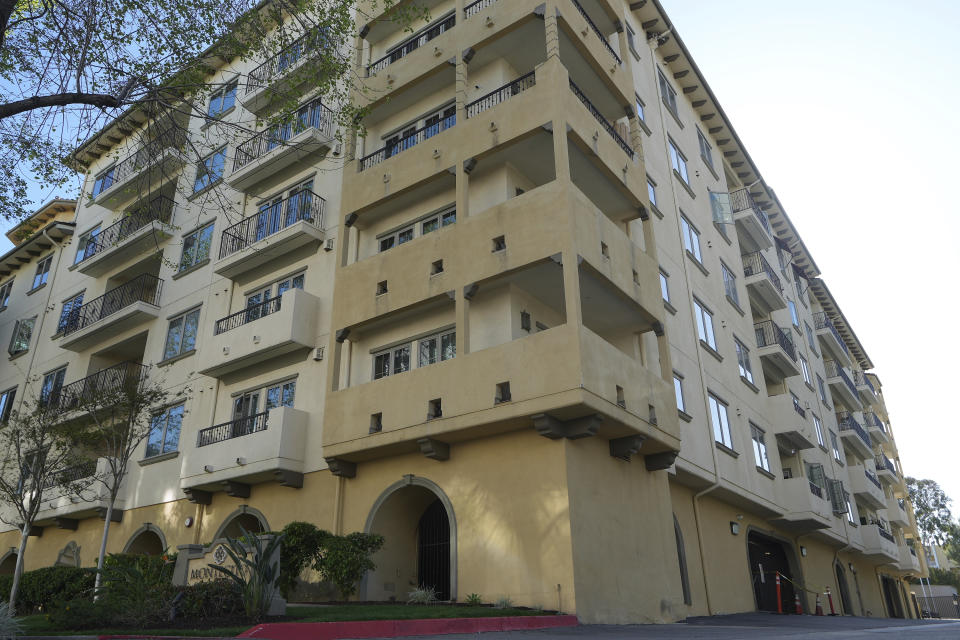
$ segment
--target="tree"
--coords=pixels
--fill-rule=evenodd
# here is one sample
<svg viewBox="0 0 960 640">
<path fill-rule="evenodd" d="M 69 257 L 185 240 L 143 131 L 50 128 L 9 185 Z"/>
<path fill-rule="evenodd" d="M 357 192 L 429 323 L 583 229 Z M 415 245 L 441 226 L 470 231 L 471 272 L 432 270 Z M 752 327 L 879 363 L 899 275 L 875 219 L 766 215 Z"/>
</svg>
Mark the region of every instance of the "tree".
<svg viewBox="0 0 960 640">
<path fill-rule="evenodd" d="M 924 544 L 943 546 L 955 533 L 957 526 L 950 508 L 951 500 L 935 481 L 926 479 L 916 479 L 909 476 L 906 480 L 909 498 L 912 503 L 919 533 Z"/>
<path fill-rule="evenodd" d="M 0 521 L 20 529 L 20 540 L 9 600 L 9 611 L 14 614 L 20 579 L 22 574 L 27 543 L 44 501 L 57 497 L 81 492 L 88 482 L 92 471 L 82 453 L 76 446 L 76 438 L 72 426 L 64 422 L 57 393 L 44 389 L 39 397 L 25 399 L 18 411 L 13 412 L 8 420 L 0 425 L 0 448 L 7 453 L 0 467 L 0 500 L 4 508 L 0 513 Z"/>
<path fill-rule="evenodd" d="M 353 76 L 356 0 L 0 0 L 0 210 L 7 219 L 21 219 L 28 213 L 30 184 L 50 191 L 78 181 L 75 171 L 84 167 L 73 160 L 75 149 L 114 121 L 127 122 L 145 143 L 169 127 L 185 128 L 191 116 L 217 121 L 219 113 L 207 109 L 207 97 L 222 88 L 210 75 L 216 68 L 235 68 L 239 62 L 275 60 L 285 73 L 299 74 L 310 83 L 311 94 L 328 105 L 336 105 L 337 123 L 344 129 L 357 129 L 363 109 L 350 103 L 355 92 L 364 90 L 362 79 Z M 267 119 L 218 125 L 241 137 L 266 127 L 295 123 L 300 92 L 283 90 L 271 87 L 275 110 Z M 391 9 L 390 18 L 405 27 L 427 11 L 409 3 L 394 7 L 397 0 L 364 0 L 371 12 Z M 196 161 L 206 150 L 187 140 Z M 310 56 L 311 65 L 288 65 L 289 61 Z M 251 74 L 240 83 L 258 82 Z"/>
</svg>

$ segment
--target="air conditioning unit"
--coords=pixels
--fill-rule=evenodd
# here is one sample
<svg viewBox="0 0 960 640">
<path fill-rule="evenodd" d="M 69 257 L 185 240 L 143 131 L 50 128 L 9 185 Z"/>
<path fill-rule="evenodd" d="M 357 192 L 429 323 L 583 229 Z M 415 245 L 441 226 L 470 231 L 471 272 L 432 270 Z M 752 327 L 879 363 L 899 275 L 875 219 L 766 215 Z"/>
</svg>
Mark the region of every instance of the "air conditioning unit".
<svg viewBox="0 0 960 640">
<path fill-rule="evenodd" d="M 315 348 L 313 358 L 316 361 L 321 361 L 324 359 L 325 347 L 321 346 Z"/>
</svg>

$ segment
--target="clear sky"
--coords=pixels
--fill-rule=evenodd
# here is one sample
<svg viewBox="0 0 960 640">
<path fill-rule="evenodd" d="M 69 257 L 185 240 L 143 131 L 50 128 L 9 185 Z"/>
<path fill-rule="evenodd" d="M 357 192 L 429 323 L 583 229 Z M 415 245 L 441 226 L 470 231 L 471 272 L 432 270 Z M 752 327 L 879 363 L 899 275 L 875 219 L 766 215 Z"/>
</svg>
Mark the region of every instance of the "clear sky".
<svg viewBox="0 0 960 640">
<path fill-rule="evenodd" d="M 960 101 L 960 3 L 955 0 L 915 0 L 909 4 L 887 0 L 810 0 L 804 3 L 764 0 L 662 0 L 665 7 L 769 185 L 775 189 L 821 269 L 824 278 L 873 361 L 883 386 L 904 469 L 910 475 L 934 479 L 960 504 L 960 409 L 951 399 L 958 389 L 951 374 L 960 360 L 960 289 L 956 277 L 960 236 L 954 165 L 960 163 L 960 122 L 955 113 Z M 10 245 L 0 237 L 0 252 Z"/>
</svg>

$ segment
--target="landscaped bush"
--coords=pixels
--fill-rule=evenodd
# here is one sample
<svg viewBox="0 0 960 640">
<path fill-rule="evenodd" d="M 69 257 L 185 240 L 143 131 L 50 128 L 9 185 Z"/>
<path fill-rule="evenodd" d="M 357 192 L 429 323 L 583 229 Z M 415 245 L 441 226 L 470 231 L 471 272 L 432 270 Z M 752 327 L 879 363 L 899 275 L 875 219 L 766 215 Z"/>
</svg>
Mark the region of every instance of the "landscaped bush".
<svg viewBox="0 0 960 640">
<path fill-rule="evenodd" d="M 60 566 L 43 568 L 25 572 L 21 575 L 17 599 L 17 612 L 22 614 L 44 608 L 57 601 L 65 601 L 92 595 L 95 581 L 95 573 L 93 569 Z M 4 601 L 8 601 L 12 582 L 12 575 L 0 576 L 0 595 Z"/>
<path fill-rule="evenodd" d="M 104 561 L 104 578 L 109 579 L 110 572 L 122 571 L 128 568 L 134 570 L 142 576 L 143 581 L 152 586 L 168 586 L 171 582 L 175 563 L 165 556 L 157 556 L 126 554 L 109 554 Z"/>
</svg>

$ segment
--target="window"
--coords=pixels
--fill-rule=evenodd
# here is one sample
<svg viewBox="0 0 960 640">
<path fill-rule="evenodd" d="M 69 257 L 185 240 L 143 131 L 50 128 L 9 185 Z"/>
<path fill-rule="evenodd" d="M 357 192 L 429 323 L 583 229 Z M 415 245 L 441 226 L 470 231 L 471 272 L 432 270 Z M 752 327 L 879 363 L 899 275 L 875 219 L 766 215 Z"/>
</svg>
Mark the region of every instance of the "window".
<svg viewBox="0 0 960 640">
<path fill-rule="evenodd" d="M 59 395 L 63 386 L 66 369 L 66 365 L 45 375 L 42 383 L 40 396 L 39 400 L 41 405 L 47 407 L 56 405 L 59 400 Z"/>
<path fill-rule="evenodd" d="M 685 249 L 699 262 L 702 264 L 702 257 L 699 234 L 696 228 L 687 220 L 685 216 L 681 216 L 681 225 Z"/>
<path fill-rule="evenodd" d="M 811 414 L 813 418 L 818 445 L 822 447 L 826 447 L 825 441 L 822 422 L 815 414 Z"/>
<path fill-rule="evenodd" d="M 732 441 L 732 436 L 730 428 L 726 403 L 721 400 L 712 394 L 709 394 L 708 398 L 713 428 L 716 442 L 717 442 L 731 449 L 733 448 Z"/>
<path fill-rule="evenodd" d="M 765 442 L 765 432 L 752 423 L 750 425 L 756 466 L 770 473 L 770 466 L 767 449 Z"/>
<path fill-rule="evenodd" d="M 443 331 L 377 352 L 373 353 L 373 380 L 409 371 L 412 367 L 424 367 L 435 363 L 452 359 L 456 357 L 456 332 L 453 328 Z M 411 363 L 411 353 L 416 353 L 416 358 Z"/>
<path fill-rule="evenodd" d="M 701 130 L 698 128 L 697 132 L 700 152 L 702 158 L 711 169 L 714 168 L 712 152 L 712 148 Z"/>
<path fill-rule="evenodd" d="M 79 263 L 95 254 L 97 250 L 98 244 L 96 240 L 100 230 L 100 225 L 98 225 L 86 232 L 79 237 L 77 250 L 74 264 Z"/>
<path fill-rule="evenodd" d="M 268 386 L 263 391 L 265 399 L 264 407 L 266 411 L 279 407 L 294 407 L 296 384 L 296 380 L 289 380 Z"/>
<path fill-rule="evenodd" d="M 200 308 L 196 308 L 170 320 L 164 351 L 163 359 L 166 360 L 195 351 Z"/>
<path fill-rule="evenodd" d="M 791 300 L 788 300 L 788 305 L 792 321 L 794 327 L 798 329 L 800 328 L 800 323 L 795 303 Z"/>
<path fill-rule="evenodd" d="M 633 54 L 639 58 L 639 53 L 638 53 L 635 45 L 636 35 L 633 29 L 628 25 L 626 25 L 626 35 L 628 46 L 630 50 Z"/>
<path fill-rule="evenodd" d="M 687 159 L 679 150 L 671 139 L 669 142 L 669 149 L 672 167 L 682 179 L 684 183 L 689 186 L 690 182 L 687 167 Z"/>
<path fill-rule="evenodd" d="M 721 261 L 721 266 L 722 274 L 726 296 L 739 306 L 739 301 L 736 283 L 736 277 L 732 271 L 723 263 Z"/>
<path fill-rule="evenodd" d="M 57 333 L 63 332 L 64 330 L 77 324 L 79 317 L 79 310 L 83 303 L 84 293 L 82 292 L 63 302 L 63 304 L 57 327 Z"/>
<path fill-rule="evenodd" d="M 14 330 L 8 350 L 9 354 L 12 356 L 25 352 L 29 349 L 36 317 L 26 319 L 22 319 L 17 321 L 14 326 Z"/>
<path fill-rule="evenodd" d="M 748 348 L 741 342 L 737 339 L 734 339 L 739 369 L 740 376 L 752 384 L 754 383 Z"/>
<path fill-rule="evenodd" d="M 452 210 L 441 214 L 429 217 L 421 222 L 421 235 L 425 235 L 440 228 L 448 226 L 456 222 L 456 211 Z"/>
<path fill-rule="evenodd" d="M 116 166 L 116 164 L 96 176 L 93 187 L 92 194 L 94 198 L 113 185 Z"/>
<path fill-rule="evenodd" d="M 455 357 L 456 351 L 456 332 L 452 330 L 425 338 L 419 339 L 418 351 L 419 357 L 418 366 L 423 367 L 437 362 L 451 359 Z"/>
<path fill-rule="evenodd" d="M 180 404 L 169 408 L 153 417 L 147 441 L 145 457 L 148 458 L 177 451 L 184 411 L 184 405 Z"/>
<path fill-rule="evenodd" d="M 38 262 L 36 271 L 31 290 L 34 290 L 47 283 L 50 269 L 52 262 L 53 256 L 52 254 Z"/>
<path fill-rule="evenodd" d="M 715 351 L 717 350 L 716 342 L 713 324 L 712 313 L 705 308 L 700 302 L 695 299 L 694 304 L 696 314 L 697 330 L 699 339 Z"/>
<path fill-rule="evenodd" d="M 646 122 L 645 113 L 645 105 L 643 101 L 638 97 L 640 96 L 635 96 L 635 104 L 636 108 L 637 116 L 640 121 L 644 123 Z"/>
<path fill-rule="evenodd" d="M 0 287 L 0 310 L 7 308 L 9 304 L 10 298 L 12 293 L 13 283 L 13 278 L 5 283 Z"/>
<path fill-rule="evenodd" d="M 674 382 L 674 387 L 677 406 L 679 411 L 686 413 L 684 396 L 683 391 L 683 377 L 675 373 L 673 378 Z"/>
<path fill-rule="evenodd" d="M 238 83 L 235 81 L 221 87 L 211 94 L 208 110 L 208 117 L 213 118 L 217 118 L 225 112 L 234 107 L 236 98 L 236 94 Z"/>
<path fill-rule="evenodd" d="M 661 70 L 658 75 L 660 89 L 663 101 L 673 114 L 678 116 L 677 98 L 677 94 L 670 84 L 663 72 Z"/>
<path fill-rule="evenodd" d="M 816 374 L 817 384 L 819 394 L 821 400 L 826 406 L 830 406 L 826 396 L 825 386 L 823 378 L 818 374 Z"/>
<path fill-rule="evenodd" d="M 648 198 L 651 206 L 657 208 L 656 184 L 648 175 L 647 179 L 648 191 Z"/>
<path fill-rule="evenodd" d="M 180 272 L 184 271 L 200 264 L 209 259 L 211 245 L 214 228 L 214 223 L 211 223 L 199 229 L 186 235 L 183 240 L 183 246 L 179 269 Z"/>
<path fill-rule="evenodd" d="M 850 501 L 850 494 L 844 491 L 844 498 L 846 506 L 847 512 L 847 518 L 848 522 L 852 524 L 857 525 L 857 520 L 855 515 L 853 506 Z"/>
<path fill-rule="evenodd" d="M 661 289 L 662 297 L 664 301 L 669 303 L 670 301 L 669 283 L 668 280 L 669 276 L 665 272 L 661 270 L 659 273 L 660 285 Z"/>
<path fill-rule="evenodd" d="M 815 355 L 819 355 L 819 354 L 816 348 L 816 344 L 813 332 L 809 324 L 804 322 L 805 329 L 808 343 L 811 350 Z"/>
<path fill-rule="evenodd" d="M 13 408 L 13 404 L 16 394 L 16 387 L 0 393 L 0 423 L 6 423 L 9 419 Z"/>
<path fill-rule="evenodd" d="M 260 288 L 251 293 L 247 294 L 246 303 L 246 321 L 251 322 L 276 311 L 280 309 L 280 298 L 285 291 L 292 289 L 304 289 L 305 273 L 300 273 L 290 277 L 288 277 Z M 275 304 L 267 304 L 272 300 L 276 300 Z"/>
<path fill-rule="evenodd" d="M 417 228 L 420 236 L 426 235 L 441 228 L 454 224 L 456 220 L 456 210 L 449 210 L 439 214 L 435 214 L 402 228 L 378 237 L 378 251 L 383 252 L 415 239 Z"/>
<path fill-rule="evenodd" d="M 411 344 L 408 343 L 374 354 L 374 371 L 373 376 L 375 380 L 391 375 L 395 375 L 410 370 L 410 358 Z"/>
<path fill-rule="evenodd" d="M 414 238 L 414 234 L 415 224 L 381 237 L 379 239 L 379 251 L 383 252 L 410 241 Z"/>
<path fill-rule="evenodd" d="M 833 456 L 835 461 L 842 464 L 843 460 L 839 447 L 837 434 L 831 430 L 830 433 L 831 447 Z"/>
<path fill-rule="evenodd" d="M 805 383 L 812 386 L 812 381 L 808 362 L 805 357 L 801 354 L 799 354 L 799 358 L 801 365 L 803 378 Z"/>
<path fill-rule="evenodd" d="M 197 192 L 219 181 L 223 176 L 226 157 L 226 147 L 223 147 L 209 155 L 198 163 L 193 192 Z"/>
</svg>

